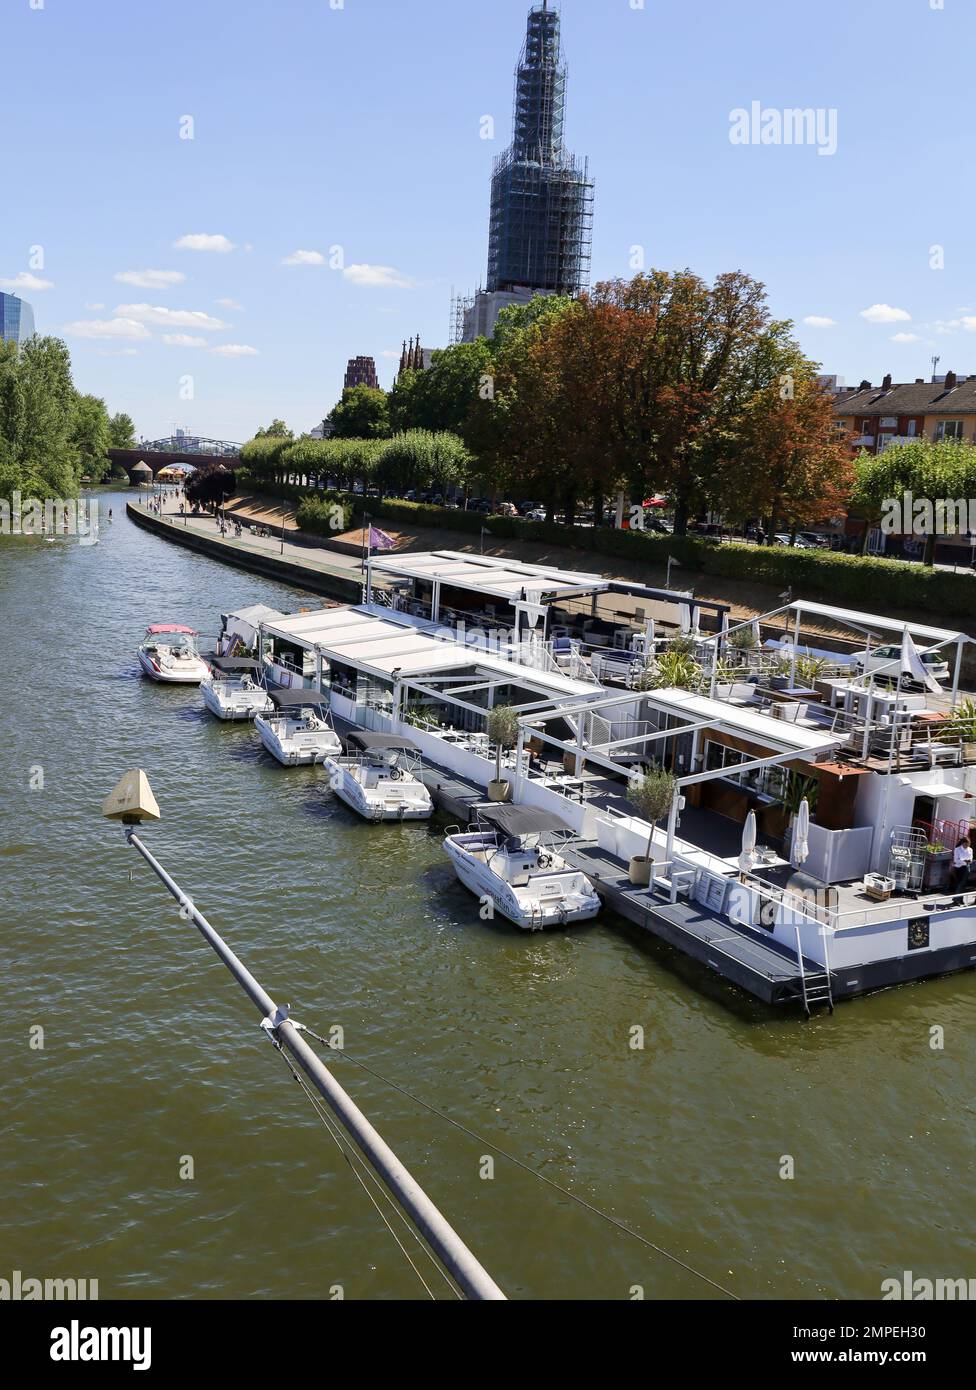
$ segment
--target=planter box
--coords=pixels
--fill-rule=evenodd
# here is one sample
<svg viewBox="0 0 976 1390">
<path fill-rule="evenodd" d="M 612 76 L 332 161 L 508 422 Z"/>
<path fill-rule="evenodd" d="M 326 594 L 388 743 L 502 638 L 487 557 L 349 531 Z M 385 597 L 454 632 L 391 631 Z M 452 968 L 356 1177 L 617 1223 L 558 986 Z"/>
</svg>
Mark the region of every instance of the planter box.
<svg viewBox="0 0 976 1390">
<path fill-rule="evenodd" d="M 926 852 L 924 856 L 923 887 L 927 890 L 935 890 L 944 888 L 948 883 L 949 873 L 952 857 L 952 852 L 948 850 L 932 853 Z"/>
</svg>

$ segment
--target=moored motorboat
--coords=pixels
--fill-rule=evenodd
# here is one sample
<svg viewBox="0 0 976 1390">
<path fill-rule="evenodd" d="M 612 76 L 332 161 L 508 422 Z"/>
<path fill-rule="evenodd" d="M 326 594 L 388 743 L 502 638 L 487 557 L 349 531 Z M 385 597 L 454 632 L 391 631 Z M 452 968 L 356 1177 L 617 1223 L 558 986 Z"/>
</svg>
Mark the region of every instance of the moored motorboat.
<svg viewBox="0 0 976 1390">
<path fill-rule="evenodd" d="M 266 749 L 284 766 L 308 765 L 321 762 L 328 756 L 342 753 L 341 742 L 332 725 L 326 696 L 310 690 L 283 690 L 268 691 L 273 707 L 272 713 L 255 715 L 254 724 Z"/>
<path fill-rule="evenodd" d="M 398 735 L 357 731 L 347 737 L 347 752 L 345 756 L 326 757 L 324 766 L 334 793 L 363 818 L 372 821 L 396 821 L 426 819 L 433 813 L 433 801 L 421 777 L 422 763 L 419 747 L 411 740 Z"/>
<path fill-rule="evenodd" d="M 601 902 L 586 875 L 569 865 L 557 848 L 574 836 L 573 828 L 553 813 L 531 806 L 499 805 L 477 809 L 478 824 L 463 832 L 456 828 L 448 831 L 444 845 L 460 881 L 484 903 L 490 901 L 499 912 L 523 930 L 537 930 L 591 919 L 597 915 Z"/>
<path fill-rule="evenodd" d="M 213 674 L 199 685 L 205 707 L 216 717 L 224 721 L 242 721 L 252 719 L 255 715 L 272 713 L 274 707 L 264 683 L 264 668 L 261 663 L 251 660 L 241 660 L 224 657 L 214 657 L 210 659 Z"/>
<path fill-rule="evenodd" d="M 199 684 L 210 676 L 210 668 L 198 651 L 196 640 L 198 634 L 195 629 L 181 624 L 161 624 L 151 624 L 146 631 L 146 637 L 137 650 L 137 657 L 143 673 L 157 684 Z"/>
</svg>

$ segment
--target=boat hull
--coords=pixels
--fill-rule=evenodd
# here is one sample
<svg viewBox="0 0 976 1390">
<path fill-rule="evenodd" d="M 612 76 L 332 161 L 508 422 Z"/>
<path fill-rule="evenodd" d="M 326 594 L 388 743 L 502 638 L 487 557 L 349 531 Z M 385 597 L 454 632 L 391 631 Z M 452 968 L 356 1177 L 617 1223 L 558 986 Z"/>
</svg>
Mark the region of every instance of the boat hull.
<svg viewBox="0 0 976 1390">
<path fill-rule="evenodd" d="M 217 719 L 228 722 L 242 722 L 252 720 L 256 715 L 267 712 L 272 708 L 271 703 L 267 696 L 261 691 L 235 693 L 230 699 L 221 697 L 210 682 L 203 682 L 200 687 L 202 699 L 207 710 Z"/>
<path fill-rule="evenodd" d="M 150 656 L 140 649 L 136 654 L 143 674 L 157 684 L 198 685 L 210 675 L 209 669 L 203 661 L 186 662 L 186 670 L 161 667 L 155 664 Z"/>
<path fill-rule="evenodd" d="M 350 772 L 334 759 L 326 758 L 324 768 L 330 779 L 330 785 L 336 796 L 358 815 L 369 822 L 394 822 L 426 820 L 433 814 L 433 803 L 422 784 L 411 782 L 393 782 L 373 797 Z"/>
<path fill-rule="evenodd" d="M 445 847 L 452 862 L 459 881 L 483 903 L 489 899 L 497 911 L 515 926 L 525 931 L 538 931 L 590 920 L 596 917 L 601 907 L 600 900 L 592 890 L 588 895 L 574 893 L 549 902 L 534 912 L 521 904 L 513 889 L 448 838 L 445 842 Z M 543 874 L 540 878 L 540 887 L 549 881 Z M 582 878 L 580 874 L 573 874 L 573 878 Z"/>
<path fill-rule="evenodd" d="M 297 734 L 286 732 L 281 734 L 276 730 L 274 722 L 262 716 L 255 716 L 254 723 L 264 747 L 278 762 L 287 767 L 312 765 L 323 762 L 329 755 L 340 751 L 338 736 L 330 729 L 304 734 Z"/>
</svg>

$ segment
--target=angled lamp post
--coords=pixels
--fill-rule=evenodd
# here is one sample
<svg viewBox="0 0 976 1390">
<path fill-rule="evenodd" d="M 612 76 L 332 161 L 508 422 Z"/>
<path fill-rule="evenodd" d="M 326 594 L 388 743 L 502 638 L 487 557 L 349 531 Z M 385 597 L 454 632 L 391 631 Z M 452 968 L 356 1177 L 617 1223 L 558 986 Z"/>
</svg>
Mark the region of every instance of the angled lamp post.
<svg viewBox="0 0 976 1390">
<path fill-rule="evenodd" d="M 136 832 L 144 821 L 158 822 L 162 816 L 146 775 L 141 769 L 127 772 L 102 804 L 105 818 L 122 822 L 126 843 L 136 849 L 180 906 L 181 916 L 195 926 L 261 1014 L 261 1025 L 275 1046 L 288 1052 L 308 1078 L 393 1198 L 439 1259 L 468 1299 L 502 1301 L 506 1298 L 466 1245 L 301 1035 L 302 1027 L 289 1019 L 289 1006 L 278 1006 L 175 881 L 159 863 Z"/>
</svg>

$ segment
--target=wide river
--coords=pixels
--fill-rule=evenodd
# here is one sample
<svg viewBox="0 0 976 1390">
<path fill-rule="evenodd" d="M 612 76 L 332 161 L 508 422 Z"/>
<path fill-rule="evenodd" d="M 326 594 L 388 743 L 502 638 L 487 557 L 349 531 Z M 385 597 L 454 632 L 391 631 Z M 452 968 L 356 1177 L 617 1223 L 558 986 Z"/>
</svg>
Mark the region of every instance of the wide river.
<svg viewBox="0 0 976 1390">
<path fill-rule="evenodd" d="M 5 729 L 0 748 L 0 863 L 3 869 L 0 1276 L 98 1278 L 101 1297 L 327 1297 L 339 1285 L 347 1298 L 424 1297 L 421 1285 L 234 982 L 99 806 L 124 770 L 145 768 L 164 816 L 145 838 L 272 994 L 319 1034 L 341 1025 L 350 1054 L 479 1135 L 472 1139 L 346 1059 L 333 1061 L 337 1074 L 511 1298 L 723 1297 L 663 1252 L 743 1298 L 876 1298 L 887 1276 L 976 1277 L 973 1077 L 976 976 L 961 975 L 844 1004 L 809 1023 L 764 1009 L 610 915 L 574 930 L 529 937 L 479 920 L 476 902 L 456 882 L 441 849 L 442 826 L 367 827 L 330 796 L 319 769 L 282 770 L 262 753 L 251 726 L 222 726 L 204 714 L 196 688 L 159 689 L 139 677 L 134 650 L 148 621 L 185 621 L 213 635 L 220 611 L 259 601 L 290 610 L 318 600 L 183 551 L 130 525 L 121 495 L 101 494 L 102 544 L 0 539 Z M 600 1211 L 594 1213 L 500 1156 L 489 1174 L 490 1140 Z M 639 1232 L 656 1250 L 604 1219 L 601 1212 Z"/>
</svg>

